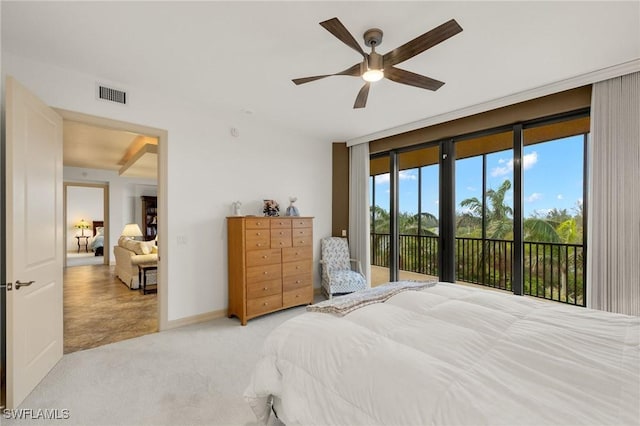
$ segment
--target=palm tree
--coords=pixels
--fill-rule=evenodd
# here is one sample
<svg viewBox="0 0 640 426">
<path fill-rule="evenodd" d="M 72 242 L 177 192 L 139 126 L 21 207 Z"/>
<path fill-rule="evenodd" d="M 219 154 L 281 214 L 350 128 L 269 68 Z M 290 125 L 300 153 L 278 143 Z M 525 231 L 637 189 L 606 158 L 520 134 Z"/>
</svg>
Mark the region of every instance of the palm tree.
<svg viewBox="0 0 640 426">
<path fill-rule="evenodd" d="M 474 197 L 463 200 L 460 205 L 468 211 L 467 216 L 460 217 L 470 223 L 473 218 L 481 221 L 484 213 L 486 226 L 485 231 L 487 240 L 506 240 L 513 231 L 513 209 L 505 203 L 506 195 L 511 188 L 510 180 L 505 180 L 497 190 L 491 189 L 486 191 L 485 196 L 488 205 L 485 207 L 481 201 Z M 510 262 L 511 257 L 509 248 L 510 242 L 505 241 L 489 242 L 485 240 L 478 261 L 483 271 L 492 270 L 493 264 L 490 259 L 498 258 L 498 267 L 499 287 L 507 289 L 509 285 L 507 278 L 511 269 Z"/>
<path fill-rule="evenodd" d="M 558 290 L 558 300 L 564 295 L 568 298 L 567 291 L 568 271 L 571 266 L 576 264 L 581 265 L 583 256 L 581 251 L 571 256 L 571 250 L 579 250 L 576 248 L 566 247 L 569 244 L 581 243 L 582 239 L 576 218 L 570 216 L 565 209 L 561 210 L 553 209 L 545 219 L 535 217 L 526 219 L 523 224 L 524 232 L 524 240 L 530 242 L 551 243 L 562 244 L 558 246 L 543 246 L 543 253 L 536 256 L 530 256 L 529 261 L 536 274 L 540 273 L 539 269 L 540 265 L 548 265 L 549 270 L 557 269 L 559 281 Z M 579 294 L 574 294 L 572 299 L 577 300 Z M 565 250 L 561 250 L 562 245 L 566 246 Z M 554 247 L 559 247 L 556 254 Z M 565 219 L 558 223 L 559 218 Z M 555 284 L 551 282 L 550 289 Z M 550 247 L 551 253 L 546 250 Z M 547 278 L 543 276 L 543 282 Z"/>
<path fill-rule="evenodd" d="M 371 214 L 372 218 L 371 223 L 371 232 L 373 236 L 373 240 L 371 246 L 371 263 L 380 266 L 388 266 L 388 259 L 390 223 L 390 216 L 388 211 L 377 205 L 370 207 Z"/>
</svg>

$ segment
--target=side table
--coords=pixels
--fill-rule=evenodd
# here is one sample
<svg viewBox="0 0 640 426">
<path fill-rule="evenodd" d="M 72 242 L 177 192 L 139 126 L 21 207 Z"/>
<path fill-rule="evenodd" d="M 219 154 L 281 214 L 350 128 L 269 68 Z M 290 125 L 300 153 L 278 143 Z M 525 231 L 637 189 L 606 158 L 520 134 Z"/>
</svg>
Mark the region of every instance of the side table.
<svg viewBox="0 0 640 426">
<path fill-rule="evenodd" d="M 84 246 L 85 250 L 85 252 L 88 252 L 88 242 L 89 236 L 75 236 L 75 237 L 77 240 L 78 249 L 77 251 L 79 254 L 81 246 Z M 81 240 L 84 239 L 84 242 L 85 243 L 81 244 Z"/>
<path fill-rule="evenodd" d="M 151 285 L 153 288 L 147 288 L 147 273 L 151 271 L 157 271 L 157 263 L 144 263 L 142 264 L 138 264 L 139 274 L 139 287 L 142 294 L 153 293 L 157 293 L 157 275 L 156 278 L 156 283 Z"/>
</svg>

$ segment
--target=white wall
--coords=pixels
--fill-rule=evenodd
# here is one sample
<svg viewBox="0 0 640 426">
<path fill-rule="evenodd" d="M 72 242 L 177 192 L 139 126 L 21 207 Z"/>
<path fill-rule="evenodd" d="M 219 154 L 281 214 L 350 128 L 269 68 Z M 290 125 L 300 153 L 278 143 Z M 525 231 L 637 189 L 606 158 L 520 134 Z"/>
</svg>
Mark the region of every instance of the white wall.
<svg viewBox="0 0 640 426">
<path fill-rule="evenodd" d="M 128 90 L 129 106 L 112 105 L 95 99 L 95 84 L 97 80 L 109 82 L 107 76 L 93 76 L 32 61 L 3 52 L 4 72 L 13 76 L 51 106 L 168 130 L 168 171 L 166 192 L 169 205 L 166 218 L 168 222 L 167 253 L 161 254 L 168 267 L 168 320 L 174 320 L 225 309 L 227 305 L 227 281 L 226 216 L 231 213 L 231 202 L 242 200 L 244 213 L 258 212 L 263 198 L 274 198 L 286 207 L 289 194 L 298 196 L 297 205 L 302 215 L 314 216 L 315 286 L 319 288 L 318 263 L 320 238 L 331 234 L 331 141 L 309 139 L 261 121 L 259 111 L 238 124 L 238 110 L 216 111 L 177 98 L 165 99 L 164 94 L 146 90 L 142 87 L 127 87 L 126 82 L 115 82 L 117 87 Z M 240 129 L 240 136 L 234 139 L 229 132 L 232 124 Z M 176 81 L 189 77 L 176 75 Z"/>
<path fill-rule="evenodd" d="M 82 230 L 74 227 L 83 219 L 91 226 L 93 221 L 100 221 L 104 220 L 104 197 L 102 188 L 73 186 L 67 186 L 67 209 L 65 234 L 67 241 L 67 251 L 74 252 L 78 251 L 78 242 L 75 236 L 82 235 Z M 84 236 L 93 236 L 93 229 L 84 229 Z M 80 247 L 84 250 L 86 248 Z"/>
<path fill-rule="evenodd" d="M 110 261 L 113 265 L 115 261 L 113 255 L 112 246 L 116 244 L 121 233 L 127 223 L 141 223 L 140 195 L 157 196 L 157 181 L 153 179 L 121 177 L 116 171 L 71 167 L 64 167 L 63 174 L 65 183 L 95 183 L 109 185 L 109 221 L 106 231 L 109 235 L 109 247 L 104 248 L 111 251 Z"/>
</svg>

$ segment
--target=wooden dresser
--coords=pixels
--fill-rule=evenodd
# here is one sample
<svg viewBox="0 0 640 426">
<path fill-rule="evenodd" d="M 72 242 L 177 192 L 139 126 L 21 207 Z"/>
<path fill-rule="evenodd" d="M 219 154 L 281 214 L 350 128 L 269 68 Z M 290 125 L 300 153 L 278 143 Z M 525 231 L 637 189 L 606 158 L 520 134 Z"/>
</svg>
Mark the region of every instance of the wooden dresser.
<svg viewBox="0 0 640 426">
<path fill-rule="evenodd" d="M 313 217 L 245 217 L 228 217 L 228 272 L 229 300 L 228 317 L 236 315 L 244 326 L 249 319 L 286 308 L 294 306 L 313 303 L 313 281 L 312 277 L 313 247 Z"/>
</svg>

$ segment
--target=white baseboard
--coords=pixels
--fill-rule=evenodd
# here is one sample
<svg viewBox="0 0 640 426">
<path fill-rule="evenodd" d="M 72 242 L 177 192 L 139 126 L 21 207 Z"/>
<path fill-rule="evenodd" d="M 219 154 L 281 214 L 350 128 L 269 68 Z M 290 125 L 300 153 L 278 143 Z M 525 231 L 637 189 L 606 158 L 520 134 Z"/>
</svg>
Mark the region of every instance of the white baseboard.
<svg viewBox="0 0 640 426">
<path fill-rule="evenodd" d="M 213 311 L 188 317 L 182 318 L 175 320 L 169 320 L 163 330 L 168 330 L 185 326 L 204 322 L 219 318 L 225 317 L 227 314 L 227 309 Z"/>
</svg>

